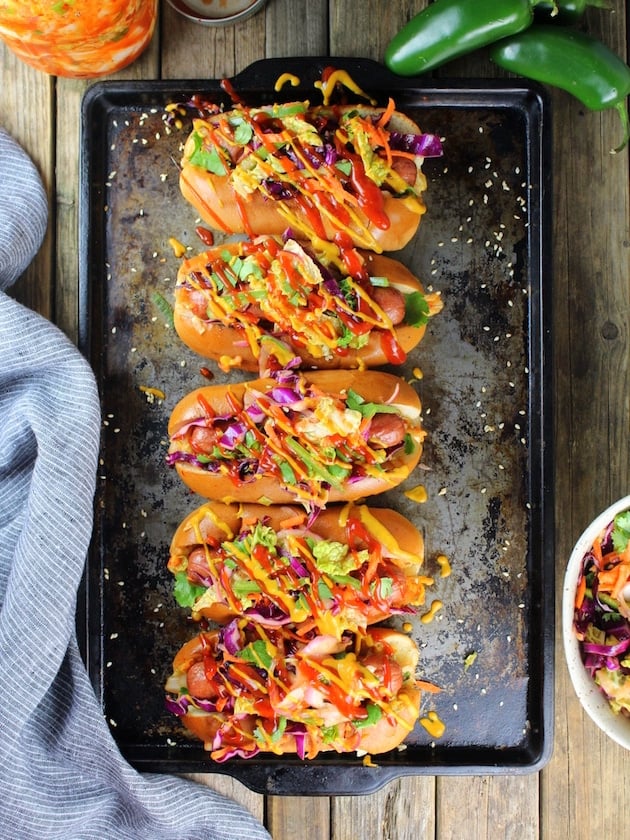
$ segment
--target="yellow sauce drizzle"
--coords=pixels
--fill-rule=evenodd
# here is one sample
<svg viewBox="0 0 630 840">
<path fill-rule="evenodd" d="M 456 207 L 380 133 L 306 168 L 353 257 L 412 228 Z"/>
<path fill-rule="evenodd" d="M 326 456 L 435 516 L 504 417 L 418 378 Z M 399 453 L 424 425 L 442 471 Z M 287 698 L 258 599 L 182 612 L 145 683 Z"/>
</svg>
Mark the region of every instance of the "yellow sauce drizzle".
<svg viewBox="0 0 630 840">
<path fill-rule="evenodd" d="M 437 599 L 432 602 L 428 612 L 422 615 L 420 619 L 423 624 L 427 624 L 431 622 L 435 617 L 438 611 L 442 608 L 443 604 L 440 600 Z"/>
<path fill-rule="evenodd" d="M 341 84 L 354 93 L 368 100 L 374 107 L 376 104 L 376 100 L 372 98 L 359 87 L 345 70 L 334 70 L 325 81 L 315 81 L 314 86 L 322 91 L 324 105 L 328 105 L 332 94 L 336 85 Z"/>
<path fill-rule="evenodd" d="M 165 393 L 160 389 L 153 387 L 143 386 L 139 386 L 139 390 L 143 393 L 149 398 L 164 400 L 165 398 Z"/>
<path fill-rule="evenodd" d="M 279 92 L 285 84 L 289 84 L 293 87 L 297 87 L 299 85 L 300 81 L 299 77 L 289 73 L 285 73 L 280 75 L 275 83 L 274 88 L 274 92 Z"/>
<path fill-rule="evenodd" d="M 444 578 L 450 575 L 452 570 L 450 564 L 448 557 L 443 554 L 437 556 L 436 560 L 440 568 L 440 577 Z"/>
<path fill-rule="evenodd" d="M 170 237 L 168 242 L 172 249 L 175 257 L 180 258 L 186 253 L 186 246 L 174 237 Z"/>
<path fill-rule="evenodd" d="M 428 496 L 426 489 L 423 485 L 419 485 L 409 490 L 404 492 L 404 495 L 412 501 L 422 503 L 427 502 Z"/>
<path fill-rule="evenodd" d="M 431 711 L 424 717 L 420 718 L 420 723 L 432 737 L 439 738 L 443 735 L 446 727 L 435 711 Z"/>
<path fill-rule="evenodd" d="M 218 361 L 218 365 L 223 372 L 228 373 L 230 372 L 231 368 L 239 366 L 242 361 L 242 357 L 240 356 L 231 357 L 227 355 L 222 355 Z"/>
</svg>

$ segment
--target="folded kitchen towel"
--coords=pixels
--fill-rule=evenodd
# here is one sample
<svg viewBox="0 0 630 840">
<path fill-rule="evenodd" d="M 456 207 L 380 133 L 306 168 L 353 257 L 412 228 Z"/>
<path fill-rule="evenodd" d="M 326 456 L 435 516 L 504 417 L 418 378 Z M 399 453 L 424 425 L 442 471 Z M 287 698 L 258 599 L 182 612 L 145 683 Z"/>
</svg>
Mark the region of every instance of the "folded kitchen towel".
<svg viewBox="0 0 630 840">
<path fill-rule="evenodd" d="M 76 598 L 90 539 L 100 431 L 100 410 L 96 385 L 90 366 L 60 330 L 7 295 L 5 291 L 25 269 L 41 244 L 47 221 L 46 196 L 31 160 L 6 132 L 0 129 L 0 791 L 0 835 L 14 840 L 60 838 L 175 840 L 179 838 L 270 838 L 263 826 L 238 804 L 204 786 L 175 776 L 139 774 L 122 759 L 105 723 L 78 650 L 75 629 Z"/>
</svg>

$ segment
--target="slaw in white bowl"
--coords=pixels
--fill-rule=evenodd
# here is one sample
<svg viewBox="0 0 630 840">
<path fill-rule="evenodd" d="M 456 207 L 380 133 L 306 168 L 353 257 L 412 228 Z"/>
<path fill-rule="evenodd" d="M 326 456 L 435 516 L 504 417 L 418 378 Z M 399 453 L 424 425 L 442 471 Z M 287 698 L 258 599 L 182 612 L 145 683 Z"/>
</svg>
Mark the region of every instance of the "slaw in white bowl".
<svg viewBox="0 0 630 840">
<path fill-rule="evenodd" d="M 614 741 L 626 749 L 630 749 L 630 717 L 614 711 L 609 701 L 584 665 L 580 643 L 574 627 L 576 593 L 582 570 L 585 556 L 589 553 L 598 536 L 606 529 L 618 514 L 630 510 L 630 494 L 620 499 L 605 510 L 587 527 L 577 541 L 570 556 L 565 573 L 562 600 L 562 629 L 565 655 L 573 687 L 583 707 L 591 719 Z"/>
</svg>

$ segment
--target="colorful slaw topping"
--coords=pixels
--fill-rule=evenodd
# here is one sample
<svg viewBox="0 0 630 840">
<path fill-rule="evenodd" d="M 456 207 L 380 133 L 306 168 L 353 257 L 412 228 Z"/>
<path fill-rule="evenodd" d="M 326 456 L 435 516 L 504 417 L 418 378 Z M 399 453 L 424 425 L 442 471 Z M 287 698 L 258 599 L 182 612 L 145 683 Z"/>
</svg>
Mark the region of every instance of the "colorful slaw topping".
<svg viewBox="0 0 630 840">
<path fill-rule="evenodd" d="M 574 616 L 574 629 L 580 644 L 581 657 L 587 670 L 608 700 L 614 712 L 630 716 L 630 510 L 617 515 L 614 519 L 596 538 L 591 548 L 584 556 L 576 593 Z"/>
</svg>

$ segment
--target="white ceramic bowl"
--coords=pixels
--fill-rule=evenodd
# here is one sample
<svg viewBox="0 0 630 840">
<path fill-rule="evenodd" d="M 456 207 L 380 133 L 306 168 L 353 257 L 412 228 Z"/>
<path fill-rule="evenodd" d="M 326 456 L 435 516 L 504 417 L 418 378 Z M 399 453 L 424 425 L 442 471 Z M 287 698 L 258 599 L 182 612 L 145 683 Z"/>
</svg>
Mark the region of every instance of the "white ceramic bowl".
<svg viewBox="0 0 630 840">
<path fill-rule="evenodd" d="M 583 707 L 592 720 L 613 740 L 625 748 L 630 750 L 630 718 L 614 713 L 609 704 L 583 665 L 578 641 L 573 630 L 573 624 L 575 593 L 584 555 L 588 552 L 597 536 L 614 518 L 618 513 L 630 509 L 630 495 L 619 500 L 604 511 L 588 526 L 577 541 L 569 559 L 565 575 L 562 598 L 562 625 L 564 649 L 570 675 L 575 691 Z"/>
<path fill-rule="evenodd" d="M 266 4 L 267 0 L 167 0 L 172 7 L 189 20 L 207 26 L 228 26 L 247 19 L 261 9 Z"/>
</svg>

